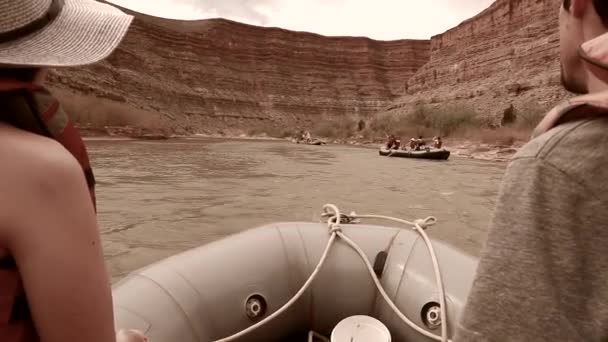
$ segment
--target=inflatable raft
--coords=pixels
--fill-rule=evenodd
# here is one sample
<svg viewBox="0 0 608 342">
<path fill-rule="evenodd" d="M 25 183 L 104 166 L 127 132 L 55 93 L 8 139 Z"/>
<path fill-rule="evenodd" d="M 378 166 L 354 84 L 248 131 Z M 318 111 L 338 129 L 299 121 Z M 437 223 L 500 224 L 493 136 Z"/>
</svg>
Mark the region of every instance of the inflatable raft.
<svg viewBox="0 0 608 342">
<path fill-rule="evenodd" d="M 325 142 L 317 139 L 315 139 L 308 142 L 303 140 L 295 140 L 294 142 L 298 144 L 315 145 L 322 145 L 326 144 Z"/>
<path fill-rule="evenodd" d="M 445 244 L 429 239 L 423 229 L 434 223 L 432 218 L 415 223 L 415 229 L 356 224 L 354 213 L 349 216 L 340 214 L 329 214 L 329 223 L 277 223 L 249 230 L 168 258 L 132 273 L 113 286 L 116 328 L 139 329 L 145 332 L 152 342 L 275 341 L 387 342 L 446 341 L 451 337 L 469 291 L 477 263 L 475 259 Z"/>
<path fill-rule="evenodd" d="M 323 145 L 326 143 L 320 140 L 314 140 L 310 142 L 305 143 L 307 144 L 312 145 Z"/>
<path fill-rule="evenodd" d="M 384 147 L 380 147 L 379 154 L 382 156 L 394 157 L 409 158 L 427 159 L 438 160 L 447 160 L 450 155 L 450 151 L 443 149 L 429 149 L 417 151 L 413 151 L 397 150 L 393 149 L 389 150 Z"/>
</svg>

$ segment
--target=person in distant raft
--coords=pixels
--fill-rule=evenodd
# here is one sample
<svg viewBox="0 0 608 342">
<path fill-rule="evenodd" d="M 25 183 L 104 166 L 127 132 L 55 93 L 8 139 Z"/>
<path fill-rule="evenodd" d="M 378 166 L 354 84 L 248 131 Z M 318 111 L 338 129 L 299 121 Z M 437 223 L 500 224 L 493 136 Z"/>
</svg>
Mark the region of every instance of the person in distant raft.
<svg viewBox="0 0 608 342">
<path fill-rule="evenodd" d="M 387 137 L 386 148 L 387 149 L 389 150 L 394 149 L 399 149 L 400 145 L 400 140 L 395 137 L 396 136 L 392 134 Z"/>
<path fill-rule="evenodd" d="M 417 145 L 416 143 L 416 139 L 415 138 L 411 138 L 409 141 L 409 145 L 411 150 L 415 150 Z"/>
<path fill-rule="evenodd" d="M 416 140 L 418 148 L 419 150 L 422 146 L 426 146 L 426 143 L 422 136 L 419 136 L 417 140 Z"/>
<path fill-rule="evenodd" d="M 304 131 L 302 130 L 298 130 L 295 134 L 295 142 L 298 143 L 300 143 L 303 139 L 304 141 Z"/>
<path fill-rule="evenodd" d="M 415 151 L 419 151 L 422 146 L 426 145 L 425 141 L 423 140 L 422 136 L 420 136 L 416 139 L 417 138 L 411 138 L 410 141 L 410 148 Z"/>
<path fill-rule="evenodd" d="M 511 160 L 506 170 L 485 244 L 481 253 L 476 275 L 454 338 L 456 342 L 499 341 L 608 341 L 608 184 L 608 0 L 562 0 L 559 18 L 561 78 L 564 88 L 571 92 L 584 95 L 567 100 L 550 111 L 535 129 L 531 139 Z"/>
<path fill-rule="evenodd" d="M 304 140 L 308 143 L 310 143 L 312 140 L 311 133 L 307 130 L 306 132 L 305 130 L 304 136 Z"/>
<path fill-rule="evenodd" d="M 433 138 L 433 147 L 437 149 L 441 149 L 442 147 L 442 141 L 440 136 L 437 136 Z"/>
<path fill-rule="evenodd" d="M 133 18 L 110 5 L 90 0 L 0 0 L 0 13 L 0 342 L 115 342 L 142 342 L 147 340 L 139 330 L 122 330 L 115 332 L 111 289 L 95 214 L 95 181 L 85 146 L 76 128 L 58 102 L 43 85 L 46 68 L 87 65 L 102 60 L 114 50 L 125 35 Z"/>
</svg>

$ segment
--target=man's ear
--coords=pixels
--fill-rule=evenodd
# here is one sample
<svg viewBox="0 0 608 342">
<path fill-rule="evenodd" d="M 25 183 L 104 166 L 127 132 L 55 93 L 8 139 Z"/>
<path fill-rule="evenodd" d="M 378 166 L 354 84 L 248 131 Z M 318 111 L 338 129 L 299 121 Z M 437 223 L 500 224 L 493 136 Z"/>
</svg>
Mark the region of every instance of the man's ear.
<svg viewBox="0 0 608 342">
<path fill-rule="evenodd" d="M 588 6 L 593 6 L 592 1 L 593 0 L 571 0 L 571 4 L 570 11 L 575 18 L 580 19 L 584 16 L 588 8 Z"/>
</svg>

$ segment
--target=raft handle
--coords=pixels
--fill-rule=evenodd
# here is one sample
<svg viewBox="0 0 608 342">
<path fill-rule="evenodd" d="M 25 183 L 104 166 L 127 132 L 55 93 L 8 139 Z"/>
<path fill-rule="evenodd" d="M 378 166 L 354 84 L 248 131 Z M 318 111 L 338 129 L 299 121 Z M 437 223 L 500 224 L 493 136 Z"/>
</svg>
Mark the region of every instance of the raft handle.
<svg viewBox="0 0 608 342">
<path fill-rule="evenodd" d="M 374 267 L 373 265 L 374 272 L 379 279 L 381 280 L 384 269 L 388 254 L 386 251 L 382 251 L 377 254 L 377 255 L 374 262 Z"/>
</svg>

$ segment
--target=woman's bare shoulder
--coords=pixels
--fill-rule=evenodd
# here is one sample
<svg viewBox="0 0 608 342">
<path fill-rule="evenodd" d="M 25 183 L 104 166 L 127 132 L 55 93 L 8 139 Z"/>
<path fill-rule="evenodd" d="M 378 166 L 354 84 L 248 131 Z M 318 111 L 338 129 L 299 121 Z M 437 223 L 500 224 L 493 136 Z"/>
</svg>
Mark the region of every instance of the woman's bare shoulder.
<svg viewBox="0 0 608 342">
<path fill-rule="evenodd" d="M 34 208 L 42 203 L 51 203 L 61 197 L 63 191 L 78 191 L 86 186 L 77 183 L 85 183 L 80 166 L 74 157 L 59 143 L 51 139 L 20 130 L 4 124 L 0 123 L 0 190 L 0 225 L 9 223 L 14 216 L 23 216 L 25 211 L 31 212 Z"/>
<path fill-rule="evenodd" d="M 60 144 L 52 139 L 28 132 L 0 123 L 0 166 L 0 182 L 4 183 L 18 181 L 27 181 L 31 177 L 35 178 L 48 175 L 56 176 L 60 176 L 65 172 L 80 170 L 80 166 L 74 157 Z"/>
</svg>

